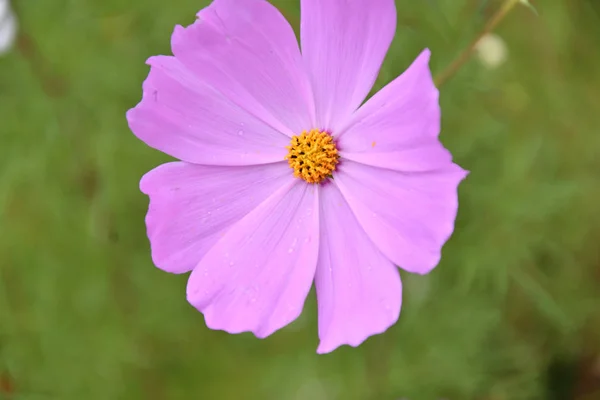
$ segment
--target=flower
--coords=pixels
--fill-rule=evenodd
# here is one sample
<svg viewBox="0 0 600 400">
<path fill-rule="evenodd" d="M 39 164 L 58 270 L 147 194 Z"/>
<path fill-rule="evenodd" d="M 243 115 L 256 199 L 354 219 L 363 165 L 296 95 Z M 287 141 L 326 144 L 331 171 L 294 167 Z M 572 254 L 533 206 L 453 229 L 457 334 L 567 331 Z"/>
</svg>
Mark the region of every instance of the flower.
<svg viewBox="0 0 600 400">
<path fill-rule="evenodd" d="M 442 246 L 451 235 L 458 206 L 457 186 L 467 173 L 452 162 L 451 155 L 439 142 L 440 118 L 438 95 L 428 67 L 429 51 L 424 50 L 407 70 L 361 106 L 374 82 L 395 33 L 396 15 L 394 0 L 301 0 L 301 53 L 291 26 L 273 5 L 264 0 L 217 0 L 197 14 L 198 20 L 186 28 L 176 26 L 171 43 L 174 55 L 149 58 L 150 72 L 143 85 L 142 101 L 126 114 L 131 131 L 146 144 L 182 161 L 163 164 L 141 178 L 140 189 L 151 198 L 146 221 L 154 264 L 169 273 L 191 272 L 187 288 L 187 300 L 203 314 L 208 327 L 234 333 L 250 331 L 262 339 L 298 318 L 314 280 L 317 292 L 320 343 L 317 352 L 327 353 L 344 344 L 357 346 L 370 336 L 382 332 L 398 320 L 401 304 L 401 284 L 398 266 L 412 273 L 426 274 L 438 264 Z"/>
</svg>

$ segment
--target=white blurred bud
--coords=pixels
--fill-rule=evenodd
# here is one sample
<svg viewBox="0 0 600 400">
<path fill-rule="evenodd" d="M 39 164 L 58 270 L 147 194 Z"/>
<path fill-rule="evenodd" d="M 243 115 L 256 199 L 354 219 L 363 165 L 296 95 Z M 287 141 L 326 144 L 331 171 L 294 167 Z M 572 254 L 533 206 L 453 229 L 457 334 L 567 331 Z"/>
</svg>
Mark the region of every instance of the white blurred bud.
<svg viewBox="0 0 600 400">
<path fill-rule="evenodd" d="M 498 35 L 491 33 L 483 36 L 476 45 L 476 49 L 478 58 L 483 65 L 491 69 L 495 68 L 503 64 L 506 60 L 508 56 L 508 49 L 503 39 Z"/>
<path fill-rule="evenodd" d="M 9 51 L 13 44 L 16 38 L 17 27 L 17 23 L 16 18 L 10 7 L 8 0 L 0 0 L 0 55 Z"/>
</svg>

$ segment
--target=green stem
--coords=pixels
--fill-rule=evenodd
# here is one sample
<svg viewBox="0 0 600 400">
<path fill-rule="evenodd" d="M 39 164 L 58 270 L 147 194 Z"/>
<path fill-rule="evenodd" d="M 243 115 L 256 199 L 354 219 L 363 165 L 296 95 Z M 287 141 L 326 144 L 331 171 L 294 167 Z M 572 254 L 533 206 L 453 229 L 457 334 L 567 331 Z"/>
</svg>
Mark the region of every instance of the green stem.
<svg viewBox="0 0 600 400">
<path fill-rule="evenodd" d="M 434 79 L 437 87 L 439 87 L 452 77 L 470 58 L 475 50 L 478 43 L 482 37 L 494 30 L 497 26 L 521 0 L 506 0 L 501 7 L 486 24 L 481 32 L 477 36 L 459 55 L 452 63 L 439 74 Z"/>
</svg>

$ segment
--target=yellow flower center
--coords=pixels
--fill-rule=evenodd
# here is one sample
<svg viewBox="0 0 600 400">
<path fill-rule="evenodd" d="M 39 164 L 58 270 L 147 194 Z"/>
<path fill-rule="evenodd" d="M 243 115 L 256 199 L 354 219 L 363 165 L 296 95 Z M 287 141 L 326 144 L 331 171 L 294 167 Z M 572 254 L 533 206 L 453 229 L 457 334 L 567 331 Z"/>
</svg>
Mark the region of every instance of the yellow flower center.
<svg viewBox="0 0 600 400">
<path fill-rule="evenodd" d="M 304 131 L 299 136 L 293 136 L 291 140 L 291 145 L 286 147 L 289 153 L 285 157 L 288 161 L 289 165 L 294 171 L 294 176 L 303 179 L 309 183 L 320 183 L 324 180 L 332 175 L 339 158 L 337 148 L 331 135 L 326 132 L 315 129 L 308 132 Z"/>
</svg>

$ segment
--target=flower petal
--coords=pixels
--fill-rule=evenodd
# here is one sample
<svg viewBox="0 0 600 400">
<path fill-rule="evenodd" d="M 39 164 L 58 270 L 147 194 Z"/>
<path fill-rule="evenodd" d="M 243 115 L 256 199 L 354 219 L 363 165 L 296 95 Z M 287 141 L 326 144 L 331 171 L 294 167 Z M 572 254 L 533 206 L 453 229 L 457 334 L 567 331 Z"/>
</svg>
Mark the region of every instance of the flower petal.
<svg viewBox="0 0 600 400">
<path fill-rule="evenodd" d="M 301 35 L 302 53 L 309 71 L 315 98 L 317 118 L 317 128 L 326 129 L 335 134 L 350 114 L 357 109 L 373 86 L 386 53 L 394 36 L 396 25 L 396 12 L 394 0 L 301 0 Z"/>
<path fill-rule="evenodd" d="M 451 155 L 438 140 L 440 128 L 440 109 L 438 101 L 438 91 L 433 82 L 428 64 L 430 51 L 425 49 L 406 71 L 366 102 L 354 115 L 348 128 L 341 132 L 338 139 L 341 157 L 370 165 L 406 171 L 424 171 L 433 170 L 448 165 L 452 159 Z"/>
<path fill-rule="evenodd" d="M 457 185 L 466 177 L 467 172 L 451 162 L 443 169 L 429 172 L 407 173 L 369 166 L 345 160 L 339 167 L 335 176 L 335 181 L 349 204 L 361 225 L 378 248 L 392 261 L 401 268 L 414 273 L 425 274 L 431 271 L 439 262 L 443 245 L 452 234 L 458 206 Z"/>
<path fill-rule="evenodd" d="M 203 313 L 208 327 L 234 333 L 251 331 L 258 337 L 266 337 L 296 319 L 300 314 L 313 281 L 317 260 L 319 235 L 318 228 L 318 193 L 315 187 L 297 180 L 275 193 L 233 227 L 204 257 L 191 274 L 187 289 L 188 301 Z"/>
<path fill-rule="evenodd" d="M 323 185 L 320 192 L 321 202 L 321 243 L 319 249 L 319 259 L 315 278 L 318 302 L 320 343 L 317 353 L 327 353 L 344 344 L 357 346 L 370 336 L 381 333 L 396 322 L 399 316 L 401 306 L 402 288 L 398 269 L 377 249 L 359 224 L 341 193 L 333 184 Z"/>
<path fill-rule="evenodd" d="M 147 173 L 140 182 L 141 191 L 150 197 L 150 205 L 146 219 L 147 231 L 150 241 L 153 260 L 156 266 L 168 272 L 181 273 L 192 270 L 202 258 L 231 227 L 283 186 L 290 181 L 290 170 L 286 163 L 242 167 L 203 166 L 178 162 L 173 162 L 162 165 Z"/>
<path fill-rule="evenodd" d="M 177 25 L 172 37 L 173 54 L 195 74 L 201 77 L 218 91 L 238 105 L 274 128 L 290 136 L 313 127 L 314 107 L 311 88 L 303 64 L 296 38 L 290 25 L 276 8 L 264 0 L 215 0 L 211 5 L 198 13 L 198 20 L 186 28 Z"/>
<path fill-rule="evenodd" d="M 159 56 L 148 59 L 151 70 L 143 86 L 143 99 L 136 107 L 127 113 L 128 124 L 135 135 L 150 146 L 179 159 L 192 163 L 210 165 L 243 165 L 260 164 L 281 161 L 286 153 L 285 146 L 289 144 L 290 139 L 239 107 L 216 90 L 205 84 L 178 60 L 174 57 Z"/>
</svg>

